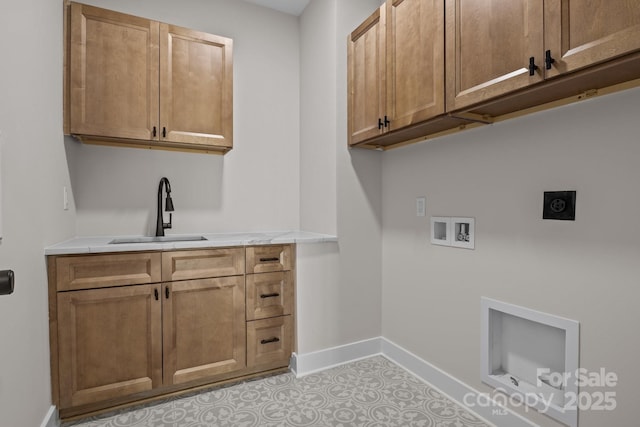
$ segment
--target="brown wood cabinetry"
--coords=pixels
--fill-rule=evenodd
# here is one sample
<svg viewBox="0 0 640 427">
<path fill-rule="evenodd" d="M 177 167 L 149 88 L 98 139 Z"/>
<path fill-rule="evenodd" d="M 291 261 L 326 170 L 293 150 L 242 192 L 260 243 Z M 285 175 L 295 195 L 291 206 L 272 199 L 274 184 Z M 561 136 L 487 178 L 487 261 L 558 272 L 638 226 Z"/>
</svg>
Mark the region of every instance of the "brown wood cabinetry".
<svg viewBox="0 0 640 427">
<path fill-rule="evenodd" d="M 446 3 L 447 67 L 447 109 L 451 111 L 540 82 L 544 74 L 533 69 L 531 76 L 528 68 L 531 57 L 534 68 L 541 64 L 543 49 L 543 1 L 503 0 L 471 1 L 451 0 Z"/>
<path fill-rule="evenodd" d="M 538 1 L 510 0 L 465 1 L 447 0 L 443 3 L 420 1 L 389 1 L 351 34 L 348 44 L 349 86 L 349 145 L 354 146 L 383 149 L 421 141 L 446 133 L 493 122 L 640 84 L 640 10 L 635 2 L 624 0 L 607 1 L 551 0 Z M 372 121 L 381 102 L 387 104 L 377 130 Z M 385 74 L 380 73 L 379 59 L 375 54 L 386 58 Z M 386 33 L 386 43 L 376 42 L 374 34 Z M 437 101 L 443 93 L 446 101 L 443 110 Z M 443 22 L 445 41 L 440 38 Z M 439 71 L 447 69 L 446 77 Z"/>
<path fill-rule="evenodd" d="M 287 368 L 293 348 L 294 277 L 295 256 L 293 244 L 209 249 L 53 256 L 48 257 L 52 395 L 63 419 L 209 384 L 257 375 L 264 372 Z M 245 252 L 251 262 L 245 264 Z"/>
<path fill-rule="evenodd" d="M 293 333 L 294 277 L 293 270 L 295 263 L 292 255 L 293 247 L 289 245 L 274 245 L 272 246 L 258 246 L 246 248 L 247 265 L 246 270 L 247 365 L 251 368 L 270 369 L 288 365 L 293 348 Z"/>
<path fill-rule="evenodd" d="M 187 383 L 204 378 L 214 378 L 218 375 L 240 370 L 245 367 L 246 354 L 245 293 L 243 275 L 226 277 L 181 281 L 164 285 L 163 313 L 164 385 Z"/>
<path fill-rule="evenodd" d="M 64 292 L 60 292 L 57 297 L 58 315 L 58 343 L 60 408 L 69 408 L 152 390 L 162 384 L 161 301 L 155 299 L 154 295 L 159 289 L 159 285 L 138 285 L 132 286 Z"/>
<path fill-rule="evenodd" d="M 67 28 L 67 49 L 65 59 L 65 132 L 89 142 L 138 144 L 144 146 L 226 152 L 232 148 L 233 119 L 232 114 L 232 39 L 217 36 L 78 3 L 68 3 Z"/>
<path fill-rule="evenodd" d="M 408 129 L 443 114 L 445 110 L 444 88 L 442 84 L 444 77 L 444 0 L 388 0 L 348 37 L 349 123 L 349 145 L 356 145 L 402 129 Z"/>
<path fill-rule="evenodd" d="M 543 80 L 579 70 L 636 51 L 640 49 L 640 7 L 625 0 L 596 0 L 587 2 L 576 0 L 533 2 L 522 0 L 491 0 L 480 2 L 455 0 L 447 2 L 446 16 L 447 58 L 447 69 L 454 71 L 447 74 L 447 111 L 454 111 L 539 83 Z"/>
</svg>

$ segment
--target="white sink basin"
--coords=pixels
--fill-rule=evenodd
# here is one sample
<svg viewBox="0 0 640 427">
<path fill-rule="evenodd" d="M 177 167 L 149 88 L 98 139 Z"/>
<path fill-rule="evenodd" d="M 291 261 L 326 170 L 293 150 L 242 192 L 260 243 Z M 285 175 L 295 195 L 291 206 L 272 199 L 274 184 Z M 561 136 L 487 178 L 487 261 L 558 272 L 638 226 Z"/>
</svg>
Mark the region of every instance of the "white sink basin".
<svg viewBox="0 0 640 427">
<path fill-rule="evenodd" d="M 208 239 L 202 236 L 155 236 L 153 237 L 142 237 L 122 238 L 118 238 L 113 240 L 108 243 L 111 244 L 124 244 L 147 243 L 177 242 L 186 241 L 203 241 Z"/>
</svg>

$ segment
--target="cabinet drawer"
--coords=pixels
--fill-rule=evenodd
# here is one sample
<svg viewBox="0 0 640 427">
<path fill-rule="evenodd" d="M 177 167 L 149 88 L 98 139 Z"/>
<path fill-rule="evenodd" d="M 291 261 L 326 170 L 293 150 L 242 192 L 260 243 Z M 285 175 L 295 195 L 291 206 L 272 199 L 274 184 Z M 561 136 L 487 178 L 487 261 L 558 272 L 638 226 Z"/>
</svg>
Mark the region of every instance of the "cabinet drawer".
<svg viewBox="0 0 640 427">
<path fill-rule="evenodd" d="M 282 316 L 274 318 L 247 322 L 247 366 L 251 368 L 256 366 L 267 365 L 269 369 L 280 367 L 288 366 L 290 357 L 292 352 L 292 316 Z"/>
<path fill-rule="evenodd" d="M 292 314 L 293 298 L 293 275 L 291 271 L 281 272 L 255 274 L 246 275 L 246 312 L 247 320 L 254 320 Z"/>
<path fill-rule="evenodd" d="M 262 246 L 250 247 L 246 248 L 247 266 L 246 272 L 250 274 L 253 273 L 259 273 L 281 271 L 291 270 L 293 266 L 292 263 L 292 245 L 276 245 L 274 246 Z"/>
<path fill-rule="evenodd" d="M 230 248 L 226 249 L 219 249 L 197 250 L 166 252 L 162 254 L 162 281 L 170 281 L 194 279 L 239 275 L 243 274 L 244 266 L 244 252 L 242 248 Z"/>
<path fill-rule="evenodd" d="M 56 276 L 57 290 L 62 291 L 101 288 L 115 286 L 153 283 L 161 281 L 161 257 L 159 253 L 123 253 L 115 254 L 56 257 Z"/>
</svg>

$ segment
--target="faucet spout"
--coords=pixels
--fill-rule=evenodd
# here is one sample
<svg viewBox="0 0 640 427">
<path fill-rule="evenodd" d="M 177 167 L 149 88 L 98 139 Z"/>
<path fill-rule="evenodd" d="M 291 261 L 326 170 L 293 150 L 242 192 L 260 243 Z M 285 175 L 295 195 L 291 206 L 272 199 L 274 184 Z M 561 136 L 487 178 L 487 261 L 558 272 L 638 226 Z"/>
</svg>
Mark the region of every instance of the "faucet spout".
<svg viewBox="0 0 640 427">
<path fill-rule="evenodd" d="M 162 189 L 164 184 L 167 197 L 166 195 L 165 211 L 170 212 L 174 211 L 173 203 L 170 195 L 171 191 L 171 187 L 169 181 L 165 176 L 160 181 L 158 188 L 157 201 L 157 211 L 156 232 L 155 236 L 164 236 L 164 229 L 168 229 L 172 228 L 172 213 L 169 214 L 169 222 L 165 223 L 163 218 L 162 199 Z"/>
</svg>

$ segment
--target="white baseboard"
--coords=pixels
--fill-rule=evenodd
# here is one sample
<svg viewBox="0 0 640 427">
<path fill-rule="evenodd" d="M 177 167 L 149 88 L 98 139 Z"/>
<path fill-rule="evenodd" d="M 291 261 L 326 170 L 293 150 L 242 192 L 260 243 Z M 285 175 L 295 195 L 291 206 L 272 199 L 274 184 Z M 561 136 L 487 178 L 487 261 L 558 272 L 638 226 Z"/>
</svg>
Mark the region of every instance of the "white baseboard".
<svg viewBox="0 0 640 427">
<path fill-rule="evenodd" d="M 51 406 L 47 412 L 41 424 L 41 427 L 58 427 L 60 426 L 57 409 L 55 406 Z"/>
<path fill-rule="evenodd" d="M 469 409 L 490 423 L 500 427 L 539 427 L 538 425 L 516 413 L 497 404 L 487 405 L 491 398 L 457 379 L 394 343 L 382 337 L 379 337 L 305 354 L 294 354 L 292 358 L 291 367 L 296 376 L 300 377 L 357 360 L 377 355 L 382 355 L 440 391 L 459 404 L 464 407 L 470 407 L 462 402 L 478 402 L 478 396 L 482 395 L 482 406 L 475 406 Z"/>
<path fill-rule="evenodd" d="M 297 377 L 300 377 L 360 359 L 366 358 L 381 353 L 381 342 L 379 337 L 314 352 L 305 354 L 294 354 L 292 359 L 291 368 Z"/>
</svg>

